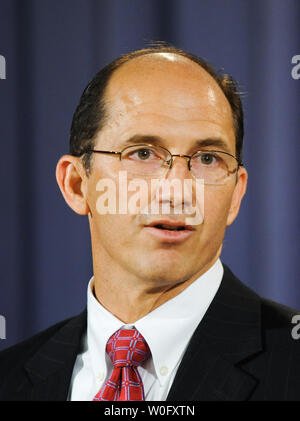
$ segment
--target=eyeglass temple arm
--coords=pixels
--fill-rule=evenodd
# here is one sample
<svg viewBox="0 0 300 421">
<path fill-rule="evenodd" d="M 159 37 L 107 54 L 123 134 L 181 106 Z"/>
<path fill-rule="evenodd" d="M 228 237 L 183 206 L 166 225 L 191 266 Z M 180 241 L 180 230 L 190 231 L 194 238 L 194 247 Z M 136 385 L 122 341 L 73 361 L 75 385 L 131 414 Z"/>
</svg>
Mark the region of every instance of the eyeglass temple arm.
<svg viewBox="0 0 300 421">
<path fill-rule="evenodd" d="M 237 168 L 231 171 L 228 170 L 228 174 L 233 174 L 237 172 L 240 166 L 244 166 L 241 164 L 239 164 Z"/>
<path fill-rule="evenodd" d="M 108 154 L 114 154 L 121 155 L 121 152 L 111 151 L 96 150 L 90 149 L 89 152 L 101 153 Z"/>
</svg>

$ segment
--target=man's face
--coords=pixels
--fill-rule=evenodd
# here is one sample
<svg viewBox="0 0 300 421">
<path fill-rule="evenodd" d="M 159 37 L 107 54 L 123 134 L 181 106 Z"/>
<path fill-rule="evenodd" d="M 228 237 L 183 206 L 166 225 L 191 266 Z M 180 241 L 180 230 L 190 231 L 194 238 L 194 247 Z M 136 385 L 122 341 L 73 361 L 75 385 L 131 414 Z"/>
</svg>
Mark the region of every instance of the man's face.
<svg viewBox="0 0 300 421">
<path fill-rule="evenodd" d="M 223 93 L 211 76 L 194 63 L 182 57 L 171 54 L 155 54 L 134 59 L 117 70 L 110 80 L 106 95 L 108 118 L 104 127 L 98 134 L 95 144 L 95 149 L 111 151 L 120 151 L 128 145 L 128 139 L 140 137 L 136 143 L 152 143 L 147 137 L 156 138 L 159 145 L 167 149 L 173 154 L 181 154 L 190 155 L 199 149 L 198 142 L 207 139 L 217 139 L 223 141 L 224 147 L 209 147 L 236 155 L 235 140 L 231 108 Z M 118 155 L 94 154 L 90 176 L 87 180 L 87 199 L 91 214 L 89 218 L 91 230 L 93 253 L 100 265 L 105 263 L 155 286 L 176 284 L 194 276 L 218 257 L 220 253 L 225 229 L 234 219 L 238 210 L 232 212 L 232 204 L 239 201 L 243 193 L 240 183 L 245 183 L 245 178 L 236 184 L 236 178 L 234 174 L 225 185 L 204 185 L 204 219 L 200 225 L 195 225 L 189 235 L 179 237 L 173 241 L 146 226 L 146 219 L 134 214 L 99 214 L 96 205 L 100 193 L 95 189 L 100 179 L 113 179 L 117 186 L 116 192 L 118 196 L 118 175 L 122 168 Z M 186 160 L 178 156 L 166 176 L 170 181 L 175 178 L 180 180 L 191 179 Z M 164 220 L 173 219 L 165 215 Z M 183 221 L 179 214 L 177 219 Z"/>
</svg>

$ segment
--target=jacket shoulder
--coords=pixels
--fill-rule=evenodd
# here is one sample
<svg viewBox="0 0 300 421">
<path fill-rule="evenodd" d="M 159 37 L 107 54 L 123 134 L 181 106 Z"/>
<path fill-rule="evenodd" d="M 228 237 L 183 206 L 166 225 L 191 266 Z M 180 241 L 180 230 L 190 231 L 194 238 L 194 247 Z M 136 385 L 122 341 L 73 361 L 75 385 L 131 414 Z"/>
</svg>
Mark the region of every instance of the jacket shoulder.
<svg viewBox="0 0 300 421">
<path fill-rule="evenodd" d="M 224 276 L 227 282 L 227 295 L 229 293 L 231 301 L 238 302 L 245 309 L 253 311 L 257 311 L 259 310 L 261 322 L 261 327 L 263 331 L 280 330 L 291 330 L 293 326 L 293 318 L 295 315 L 299 315 L 299 324 L 300 322 L 300 309 L 295 309 L 261 296 L 251 288 L 239 280 L 232 272 L 227 265 L 223 263 L 224 271 Z M 256 309 L 253 304 L 256 302 Z"/>
<path fill-rule="evenodd" d="M 300 381 L 300 311 L 265 298 L 261 298 L 261 321 L 262 337 L 266 346 L 272 350 L 273 358 L 278 354 L 278 358 L 292 359 L 294 362 L 294 367 L 298 374 Z"/>
<path fill-rule="evenodd" d="M 10 373 L 13 371 L 18 370 L 29 358 L 35 354 L 37 350 L 53 336 L 58 331 L 75 317 L 70 317 L 51 326 L 45 329 L 31 337 L 8 348 L 0 352 L 0 378 L 3 379 Z"/>
<path fill-rule="evenodd" d="M 283 329 L 287 329 L 291 330 L 293 326 L 294 315 L 300 315 L 300 310 L 295 309 L 271 300 L 266 298 L 261 298 L 261 313 L 262 327 L 264 330 Z"/>
<path fill-rule="evenodd" d="M 300 401 L 300 315 L 298 321 L 298 325 L 293 321 L 295 316 L 300 314 L 300 311 L 270 300 L 265 298 L 261 298 L 261 329 L 262 351 L 257 357 L 250 360 L 244 364 L 244 369 L 248 370 L 256 379 L 259 379 L 259 385 L 252 399 L 255 400 L 293 400 Z"/>
</svg>

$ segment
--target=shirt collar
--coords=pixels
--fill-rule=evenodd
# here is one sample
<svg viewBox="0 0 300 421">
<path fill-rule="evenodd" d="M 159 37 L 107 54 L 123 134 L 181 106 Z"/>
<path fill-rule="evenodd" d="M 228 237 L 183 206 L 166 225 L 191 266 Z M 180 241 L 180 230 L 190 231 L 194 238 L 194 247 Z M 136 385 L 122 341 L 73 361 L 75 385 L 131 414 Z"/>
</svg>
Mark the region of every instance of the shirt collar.
<svg viewBox="0 0 300 421">
<path fill-rule="evenodd" d="M 93 293 L 93 276 L 88 284 L 87 302 L 88 318 L 87 339 L 88 349 L 90 353 L 92 366 L 94 373 L 104 372 L 106 376 L 106 368 L 105 359 L 109 358 L 106 354 L 106 344 L 111 335 L 120 328 L 125 327 L 135 326 L 146 340 L 150 348 L 157 377 L 162 386 L 180 362 L 193 333 L 205 314 L 220 285 L 224 270 L 219 258 L 210 269 L 203 274 L 178 295 L 166 302 L 131 325 L 126 325 L 107 310 L 98 302 Z M 168 376 L 163 370 L 168 366 Z"/>
</svg>

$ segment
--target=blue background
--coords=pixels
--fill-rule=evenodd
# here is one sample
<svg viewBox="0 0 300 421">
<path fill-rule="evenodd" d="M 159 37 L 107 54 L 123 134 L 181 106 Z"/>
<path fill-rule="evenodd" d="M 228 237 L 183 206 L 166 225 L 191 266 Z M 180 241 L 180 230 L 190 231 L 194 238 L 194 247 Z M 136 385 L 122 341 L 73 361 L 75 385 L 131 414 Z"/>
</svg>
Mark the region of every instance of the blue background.
<svg viewBox="0 0 300 421">
<path fill-rule="evenodd" d="M 68 151 L 68 141 L 71 118 L 82 91 L 88 82 L 101 67 L 122 53 L 146 46 L 150 40 L 163 40 L 203 57 L 219 68 L 223 68 L 239 81 L 244 95 L 246 133 L 243 159 L 249 172 L 248 191 L 237 220 L 228 230 L 225 238 L 222 258 L 242 281 L 264 296 L 296 308 L 300 308 L 299 264 L 299 217 L 300 213 L 299 174 L 300 81 L 291 77 L 291 58 L 300 52 L 300 0 L 41 0 L 0 0 L 0 54 L 6 57 L 7 80 L 0 80 L 1 195 L 0 314 L 6 317 L 6 340 L 0 340 L 0 348 L 4 348 L 26 338 L 60 320 L 80 312 L 86 303 L 86 286 L 92 274 L 91 250 L 87 217 L 76 216 L 65 204 L 55 180 L 55 169 L 58 158 Z"/>
</svg>

